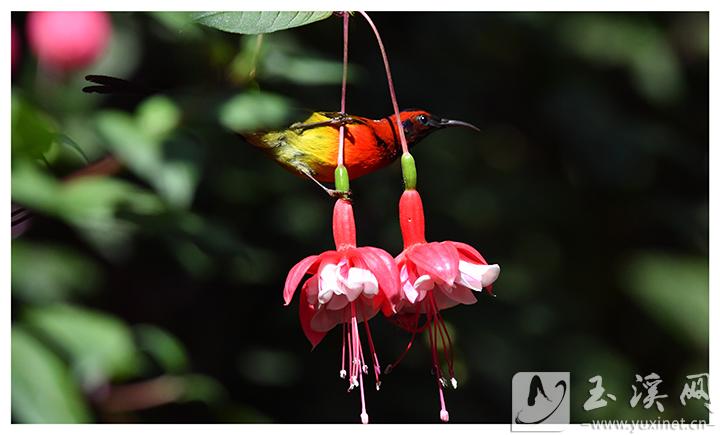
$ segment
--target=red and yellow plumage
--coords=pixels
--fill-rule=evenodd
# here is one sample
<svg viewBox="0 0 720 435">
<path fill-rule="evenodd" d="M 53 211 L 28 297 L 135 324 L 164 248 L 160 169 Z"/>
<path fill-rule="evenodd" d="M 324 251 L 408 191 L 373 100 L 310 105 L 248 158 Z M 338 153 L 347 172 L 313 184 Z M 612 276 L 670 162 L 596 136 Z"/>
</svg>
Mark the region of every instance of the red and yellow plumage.
<svg viewBox="0 0 720 435">
<path fill-rule="evenodd" d="M 357 178 L 386 166 L 402 154 L 396 116 L 392 115 L 379 119 L 374 119 L 331 112 L 316 112 L 303 122 L 294 124 L 282 131 L 260 132 L 242 135 L 252 144 L 261 149 L 273 159 L 297 175 L 310 177 L 317 182 L 333 182 L 336 165 L 339 139 L 339 127 L 344 124 L 346 128 L 344 148 L 344 164 L 351 179 Z M 480 131 L 477 127 L 462 121 L 441 119 L 423 110 L 412 109 L 400 112 L 400 120 L 408 146 L 412 146 L 433 131 L 450 126 L 460 126 Z"/>
</svg>

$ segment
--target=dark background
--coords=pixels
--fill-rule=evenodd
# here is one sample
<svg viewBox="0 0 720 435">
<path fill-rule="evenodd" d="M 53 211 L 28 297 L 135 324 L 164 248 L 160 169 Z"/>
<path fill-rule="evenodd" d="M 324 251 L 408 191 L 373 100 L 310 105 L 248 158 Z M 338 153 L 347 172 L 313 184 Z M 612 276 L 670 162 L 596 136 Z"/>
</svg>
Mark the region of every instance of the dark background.
<svg viewBox="0 0 720 435">
<path fill-rule="evenodd" d="M 313 184 L 287 173 L 225 127 L 283 126 L 316 110 L 338 110 L 342 22 L 337 16 L 306 26 L 265 35 L 254 79 L 249 74 L 256 39 L 188 24 L 179 14 L 114 13 L 113 43 L 100 63 L 81 72 L 60 76 L 39 69 L 23 37 L 23 62 L 13 75 L 13 107 L 18 96 L 82 149 L 89 162 L 132 145 L 113 111 L 132 113 L 148 101 L 147 95 L 90 95 L 81 93 L 84 73 L 116 75 L 157 90 L 181 117 L 164 139 L 156 168 L 169 168 L 181 199 L 165 192 L 153 173 L 133 166 L 114 176 L 118 184 L 73 192 L 51 179 L 55 194 L 21 167 L 59 178 L 86 163 L 56 139 L 43 164 L 13 147 L 13 202 L 34 210 L 32 225 L 12 242 L 13 412 L 14 421 L 179 422 L 358 422 L 359 396 L 338 378 L 341 339 L 335 330 L 312 352 L 299 326 L 296 303 L 283 308 L 281 291 L 287 271 L 301 258 L 332 248 L 331 201 Z M 430 240 L 455 240 L 471 244 L 503 269 L 491 296 L 480 294 L 476 305 L 456 307 L 443 313 L 453 332 L 460 389 L 445 391 L 452 422 L 501 423 L 510 422 L 510 381 L 517 371 L 570 371 L 573 422 L 602 418 L 707 418 L 701 401 L 678 402 L 687 375 L 708 372 L 708 14 L 696 13 L 371 13 L 385 41 L 401 107 L 422 107 L 440 116 L 468 121 L 482 127 L 482 134 L 460 129 L 437 132 L 414 148 Z M 366 392 L 371 422 L 437 422 L 439 406 L 425 340 L 419 340 L 402 365 L 383 379 L 382 391 Z M 359 244 L 382 247 L 395 256 L 402 249 L 396 207 L 402 188 L 399 164 L 352 182 Z M 351 19 L 348 112 L 369 117 L 384 117 L 392 111 L 380 56 L 369 26 L 357 15 Z M 379 316 L 370 322 L 382 365 L 392 362 L 410 337 Z M 629 406 L 635 375 L 660 374 L 665 412 Z M 595 374 L 618 400 L 590 413 L 581 409 Z M 30 334 L 33 353 L 20 352 L 17 334 Z M 41 360 L 30 376 L 22 372 L 29 355 Z M 234 104 L 240 120 L 223 118 L 223 107 Z M 25 13 L 11 16 L 22 35 Z M 253 95 L 251 101 L 227 101 L 237 95 Z M 65 402 L 74 404 L 75 412 L 59 411 Z M 58 394 L 41 401 L 44 389 Z"/>
</svg>

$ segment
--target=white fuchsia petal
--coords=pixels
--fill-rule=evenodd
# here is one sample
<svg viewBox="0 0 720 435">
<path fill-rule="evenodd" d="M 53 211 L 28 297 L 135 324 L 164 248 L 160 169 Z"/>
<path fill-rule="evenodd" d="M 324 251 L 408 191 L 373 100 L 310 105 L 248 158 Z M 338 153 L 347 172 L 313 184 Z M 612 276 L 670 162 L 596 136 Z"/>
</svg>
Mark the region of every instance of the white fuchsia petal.
<svg viewBox="0 0 720 435">
<path fill-rule="evenodd" d="M 334 295 L 340 292 L 340 283 L 338 279 L 338 266 L 334 264 L 326 264 L 320 272 L 319 284 L 318 301 L 321 304 L 327 304 Z"/>
<path fill-rule="evenodd" d="M 456 282 L 464 286 L 477 291 L 481 291 L 485 287 L 490 285 L 498 278 L 500 271 L 500 267 L 496 264 L 491 265 L 475 264 L 463 261 L 460 261 L 459 266 L 459 274 L 456 280 Z"/>
<path fill-rule="evenodd" d="M 353 267 L 349 269 L 348 278 L 348 287 L 353 286 L 359 286 L 363 294 L 371 297 L 377 295 L 379 291 L 379 287 L 378 282 L 374 274 L 366 269 Z"/>
<path fill-rule="evenodd" d="M 425 291 L 429 291 L 433 289 L 434 285 L 435 285 L 433 279 L 428 275 L 426 274 L 419 277 L 415 280 L 414 285 L 415 289 L 421 292 Z"/>
<path fill-rule="evenodd" d="M 413 285 L 408 281 L 403 281 L 403 289 L 405 296 L 408 300 L 411 303 L 415 303 L 417 299 L 419 294 Z"/>
</svg>

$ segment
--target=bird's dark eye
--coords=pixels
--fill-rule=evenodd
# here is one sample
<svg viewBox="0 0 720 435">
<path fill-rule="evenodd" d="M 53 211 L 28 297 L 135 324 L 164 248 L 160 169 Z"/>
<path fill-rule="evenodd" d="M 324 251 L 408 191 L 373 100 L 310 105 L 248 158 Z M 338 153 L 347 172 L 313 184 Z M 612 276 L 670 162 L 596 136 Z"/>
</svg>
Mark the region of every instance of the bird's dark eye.
<svg viewBox="0 0 720 435">
<path fill-rule="evenodd" d="M 427 126 L 429 124 L 429 120 L 427 116 L 425 115 L 420 115 L 415 119 L 423 125 Z"/>
</svg>

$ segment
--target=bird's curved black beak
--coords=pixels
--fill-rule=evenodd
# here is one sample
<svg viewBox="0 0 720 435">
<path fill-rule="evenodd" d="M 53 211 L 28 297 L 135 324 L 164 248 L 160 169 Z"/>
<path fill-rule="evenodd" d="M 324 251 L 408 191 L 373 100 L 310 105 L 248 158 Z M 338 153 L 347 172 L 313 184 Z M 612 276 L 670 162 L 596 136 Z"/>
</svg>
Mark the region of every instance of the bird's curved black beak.
<svg viewBox="0 0 720 435">
<path fill-rule="evenodd" d="M 481 132 L 481 129 L 469 123 L 463 121 L 455 120 L 441 119 L 439 122 L 439 126 L 440 128 L 456 126 L 468 128 L 472 129 L 476 131 Z"/>
</svg>

